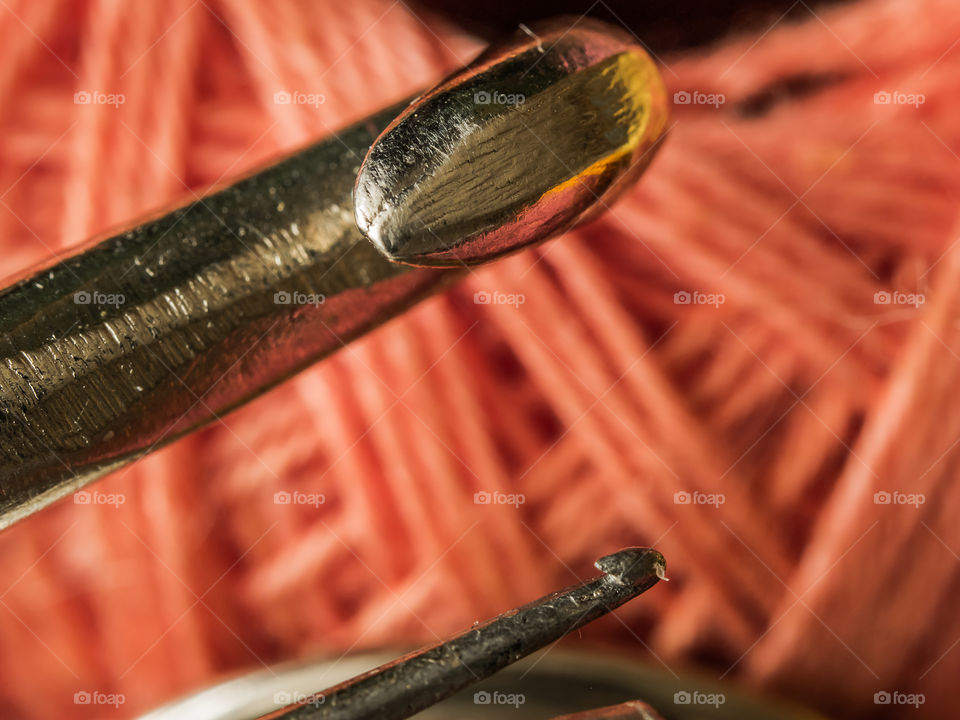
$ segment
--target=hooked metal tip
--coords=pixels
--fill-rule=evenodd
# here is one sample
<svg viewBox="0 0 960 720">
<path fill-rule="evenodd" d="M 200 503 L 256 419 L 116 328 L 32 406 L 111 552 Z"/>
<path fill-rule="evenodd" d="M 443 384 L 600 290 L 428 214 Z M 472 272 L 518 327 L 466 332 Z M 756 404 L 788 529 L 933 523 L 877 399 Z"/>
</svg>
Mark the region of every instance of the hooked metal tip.
<svg viewBox="0 0 960 720">
<path fill-rule="evenodd" d="M 660 580 L 667 580 L 665 575 L 666 561 L 662 554 L 652 548 L 630 547 L 600 558 L 595 563 L 595 567 L 616 581 L 633 585 L 648 582 L 651 577 L 655 577 Z"/>
<path fill-rule="evenodd" d="M 410 654 L 314 696 L 320 702 L 306 702 L 269 716 L 273 720 L 367 720 L 400 720 L 407 718 L 537 650 L 552 644 L 565 635 L 608 613 L 654 586 L 662 576 L 666 563 L 660 552 L 650 548 L 630 547 L 598 559 L 596 566 L 605 574 L 546 596 L 473 627 L 451 640 Z"/>
<path fill-rule="evenodd" d="M 373 143 L 358 173 L 354 196 L 357 226 L 387 258 L 399 263 L 435 267 L 486 262 L 556 235 L 601 211 L 643 172 L 665 132 L 667 113 L 666 91 L 653 61 L 631 36 L 601 21 L 569 19 L 521 28 L 513 38 L 492 48 L 407 107 Z"/>
</svg>

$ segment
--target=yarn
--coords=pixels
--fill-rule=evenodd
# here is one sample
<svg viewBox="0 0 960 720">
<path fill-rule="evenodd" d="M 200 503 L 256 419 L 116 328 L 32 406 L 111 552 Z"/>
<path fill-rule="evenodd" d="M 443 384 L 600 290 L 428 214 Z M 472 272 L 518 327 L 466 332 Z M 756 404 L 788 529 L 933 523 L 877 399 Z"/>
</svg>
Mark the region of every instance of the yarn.
<svg viewBox="0 0 960 720">
<path fill-rule="evenodd" d="M 689 666 L 850 719 L 903 711 L 875 703 L 875 692 L 924 694 L 916 718 L 951 718 L 960 659 L 960 622 L 952 605 L 960 589 L 960 530 L 949 514 L 958 499 L 960 342 L 959 172 L 960 18 L 946 0 L 862 0 L 739 36 L 697 53 L 659 58 L 674 104 L 670 137 L 640 184 L 599 220 L 552 243 L 469 273 L 463 282 L 213 425 L 95 484 L 95 503 L 62 502 L 0 534 L 0 717 L 129 717 L 226 676 L 288 659 L 427 643 L 591 573 L 593 559 L 625 545 L 654 545 L 667 556 L 671 581 L 565 642 L 577 649 L 609 644 L 679 675 Z M 430 84 L 480 50 L 480 41 L 405 3 L 208 0 L 131 3 L 109 0 L 37 3 L 7 0 L 0 9 L 0 156 L 0 269 L 12 274 L 144 212 L 185 199 Z M 275 103 L 283 90 L 324 96 L 315 105 Z M 76 703 L 83 692 L 122 696 L 120 707 Z M 76 92 L 113 94 L 114 102 L 74 103 Z"/>
</svg>

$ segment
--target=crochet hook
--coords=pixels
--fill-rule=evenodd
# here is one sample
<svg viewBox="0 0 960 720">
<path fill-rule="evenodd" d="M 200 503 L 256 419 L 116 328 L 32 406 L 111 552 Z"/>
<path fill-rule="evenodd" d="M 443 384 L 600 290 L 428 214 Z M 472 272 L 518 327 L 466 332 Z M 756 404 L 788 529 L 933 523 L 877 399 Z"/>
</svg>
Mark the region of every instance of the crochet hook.
<svg viewBox="0 0 960 720">
<path fill-rule="evenodd" d="M 602 616 L 649 589 L 665 576 L 665 559 L 655 549 L 632 547 L 601 558 L 594 564 L 604 574 L 547 596 L 473 627 L 451 640 L 413 653 L 313 696 L 306 702 L 269 716 L 273 720 L 399 720 L 407 718 L 537 650 L 556 642 L 565 635 Z"/>
</svg>

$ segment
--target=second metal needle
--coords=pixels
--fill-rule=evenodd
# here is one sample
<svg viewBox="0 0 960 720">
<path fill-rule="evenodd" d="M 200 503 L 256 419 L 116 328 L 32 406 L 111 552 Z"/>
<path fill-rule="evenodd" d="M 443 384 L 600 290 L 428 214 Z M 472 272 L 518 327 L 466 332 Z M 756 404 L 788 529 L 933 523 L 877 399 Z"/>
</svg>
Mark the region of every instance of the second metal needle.
<svg viewBox="0 0 960 720">
<path fill-rule="evenodd" d="M 270 716 L 279 720 L 401 720 L 435 704 L 465 687 L 491 675 L 525 656 L 554 642 L 570 632 L 602 616 L 649 589 L 665 576 L 665 560 L 659 552 L 650 548 L 628 548 L 599 559 L 595 564 L 603 575 L 549 595 L 476 626 L 447 642 L 413 653 L 314 696 L 313 701 Z"/>
</svg>

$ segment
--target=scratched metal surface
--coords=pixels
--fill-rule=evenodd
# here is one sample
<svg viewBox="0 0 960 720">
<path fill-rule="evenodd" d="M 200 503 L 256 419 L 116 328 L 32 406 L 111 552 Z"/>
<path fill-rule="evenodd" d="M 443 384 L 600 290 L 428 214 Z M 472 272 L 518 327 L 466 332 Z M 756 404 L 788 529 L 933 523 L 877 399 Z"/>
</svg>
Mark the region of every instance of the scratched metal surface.
<svg viewBox="0 0 960 720">
<path fill-rule="evenodd" d="M 554 593 L 476 625 L 454 638 L 395 660 L 361 677 L 322 691 L 324 702 L 300 704 L 272 717 L 276 720 L 364 720 L 375 717 L 379 720 L 402 720 L 430 707 L 460 690 L 489 676 L 537 650 L 552 644 L 650 589 L 664 576 L 666 565 L 663 555 L 651 548 L 630 547 L 601 558 L 595 563 L 602 575 Z"/>
<path fill-rule="evenodd" d="M 411 104 L 388 108 L 330 138 L 195 203 L 111 237 L 0 292 L 0 528 L 86 483 L 218 417 L 440 288 L 459 273 L 438 268 L 485 262 L 548 238 L 600 212 L 645 169 L 666 130 L 666 92 L 653 61 L 629 34 L 608 25 L 584 20 L 573 29 L 559 21 L 521 30 Z"/>
<path fill-rule="evenodd" d="M 403 106 L 383 111 L 311 147 L 206 198 L 103 241 L 0 292 L 0 528 L 73 490 L 116 466 L 208 422 L 396 314 L 444 284 L 450 272 L 406 268 L 384 259 L 356 228 L 351 195 L 358 169 L 370 144 Z"/>
</svg>

